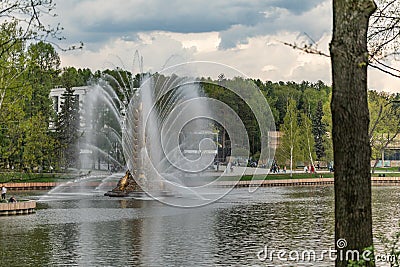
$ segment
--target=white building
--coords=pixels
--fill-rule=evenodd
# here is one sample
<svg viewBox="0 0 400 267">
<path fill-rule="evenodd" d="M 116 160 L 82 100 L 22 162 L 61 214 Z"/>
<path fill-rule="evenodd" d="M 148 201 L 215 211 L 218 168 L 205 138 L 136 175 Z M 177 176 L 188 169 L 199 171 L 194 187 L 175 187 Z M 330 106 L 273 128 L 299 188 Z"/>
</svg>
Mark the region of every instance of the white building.
<svg viewBox="0 0 400 267">
<path fill-rule="evenodd" d="M 61 111 L 61 106 L 63 102 L 62 96 L 66 89 L 67 88 L 53 88 L 55 89 L 51 89 L 50 96 L 51 100 L 52 98 L 53 106 L 54 110 L 58 113 L 62 112 Z M 82 110 L 82 106 L 86 95 L 90 89 L 90 86 L 83 86 L 79 87 L 73 87 L 74 93 L 74 94 L 78 99 L 80 112 Z M 84 125 L 84 120 L 81 112 L 80 120 L 81 124 L 80 126 L 83 127 Z M 54 128 L 54 124 L 52 122 L 50 125 L 50 129 Z"/>
<path fill-rule="evenodd" d="M 61 110 L 62 98 L 62 94 L 65 92 L 66 88 L 53 88 L 55 89 L 51 89 L 50 96 L 50 97 L 53 101 L 53 107 L 58 114 Z M 73 87 L 75 97 L 76 96 L 77 96 L 80 103 L 80 109 L 85 96 L 91 87 L 88 86 L 83 86 L 79 87 Z"/>
</svg>

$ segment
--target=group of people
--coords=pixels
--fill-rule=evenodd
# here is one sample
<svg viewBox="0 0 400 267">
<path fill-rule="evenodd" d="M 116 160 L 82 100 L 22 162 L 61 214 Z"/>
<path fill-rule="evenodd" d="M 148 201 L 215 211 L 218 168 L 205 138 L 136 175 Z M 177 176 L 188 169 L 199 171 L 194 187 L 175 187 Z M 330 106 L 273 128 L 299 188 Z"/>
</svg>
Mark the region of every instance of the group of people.
<svg viewBox="0 0 400 267">
<path fill-rule="evenodd" d="M 7 188 L 4 186 L 2 186 L 1 193 L 1 199 L 4 200 L 6 199 Z M 12 195 L 8 201 L 10 203 L 16 203 L 17 201 L 15 197 L 13 196 Z"/>
<path fill-rule="evenodd" d="M 277 161 L 274 161 L 271 166 L 270 171 L 270 172 L 275 173 L 279 173 L 281 172 L 281 168 L 280 167 L 276 162 Z M 284 165 L 282 170 L 284 174 L 285 172 L 286 174 L 286 165 Z"/>
<path fill-rule="evenodd" d="M 304 166 L 304 172 L 307 173 L 316 173 L 314 165 L 309 165 L 311 166 Z M 319 169 L 319 162 L 317 168 Z"/>
</svg>

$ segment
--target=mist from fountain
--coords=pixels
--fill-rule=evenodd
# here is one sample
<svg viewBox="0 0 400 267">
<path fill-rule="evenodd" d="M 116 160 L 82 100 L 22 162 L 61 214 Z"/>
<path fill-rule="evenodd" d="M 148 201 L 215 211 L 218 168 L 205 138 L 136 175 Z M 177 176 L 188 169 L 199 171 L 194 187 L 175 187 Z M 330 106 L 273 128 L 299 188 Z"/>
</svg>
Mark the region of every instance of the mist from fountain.
<svg viewBox="0 0 400 267">
<path fill-rule="evenodd" d="M 90 157 L 81 156 L 81 167 L 89 169 L 93 169 L 95 158 L 101 156 L 112 163 L 121 168 L 125 165 L 124 162 L 116 158 L 118 156 L 115 150 L 122 150 L 121 143 L 122 138 L 121 134 L 122 124 L 122 116 L 123 104 L 115 92 L 104 80 L 100 80 L 98 84 L 91 86 L 84 99 L 83 108 L 84 121 L 82 130 L 81 150 L 89 151 Z M 101 169 L 99 165 L 97 169 Z"/>
<path fill-rule="evenodd" d="M 45 201 L 55 198 L 61 198 L 77 196 L 91 195 L 95 194 L 102 195 L 107 191 L 112 189 L 111 182 L 114 184 L 122 177 L 126 167 L 122 152 L 122 129 L 125 112 L 128 101 L 128 97 L 137 89 L 132 87 L 123 87 L 117 80 L 123 80 L 121 76 L 116 78 L 110 75 L 105 74 L 103 77 L 88 87 L 88 91 L 83 99 L 81 114 L 84 120 L 81 122 L 80 157 L 80 178 L 75 179 L 62 183 L 40 199 Z M 120 171 L 111 175 L 110 171 Z M 97 183 L 97 188 L 92 185 Z M 70 174 L 75 176 L 78 174 Z"/>
<path fill-rule="evenodd" d="M 192 85 L 188 86 L 183 84 L 181 78 L 175 77 L 151 76 L 144 81 L 134 98 L 132 98 L 127 110 L 123 133 L 123 149 L 129 170 L 133 173 L 134 177 L 143 189 L 150 195 L 155 196 L 161 192 L 167 190 L 181 195 L 190 191 L 193 195 L 198 195 L 195 191 L 185 186 L 183 181 L 180 177 L 184 178 L 184 171 L 180 160 L 184 159 L 180 149 L 186 145 L 183 143 L 179 144 L 179 137 L 182 129 L 177 129 L 171 124 L 165 124 L 171 113 L 174 110 L 186 101 L 200 97 L 200 87 Z M 211 123 L 199 123 L 197 120 L 185 131 L 191 133 L 203 131 L 212 132 Z M 197 106 L 195 105 L 191 107 L 193 112 L 198 113 L 200 109 L 208 110 L 207 105 Z M 193 160 L 190 164 L 193 171 L 198 172 L 197 162 Z M 213 162 L 215 154 L 208 156 L 207 165 L 210 166 Z M 162 133 L 170 139 L 163 141 Z M 212 150 L 216 151 L 215 143 Z M 204 160 L 204 156 L 198 157 Z M 176 141 L 171 144 L 171 140 Z"/>
<path fill-rule="evenodd" d="M 89 157 L 82 157 L 82 166 L 95 167 L 95 157 L 101 156 L 114 166 L 119 166 L 121 171 L 128 169 L 131 175 L 126 174 L 126 178 L 134 181 L 135 185 L 128 190 L 144 192 L 154 198 L 168 204 L 183 206 L 199 206 L 218 199 L 234 188 L 228 188 L 222 192 L 214 193 L 215 183 L 224 179 L 227 173 L 210 173 L 209 168 L 213 166 L 217 150 L 215 129 L 217 123 L 224 127 L 232 143 L 232 156 L 238 155 L 240 149 L 240 156 L 247 157 L 250 151 L 247 131 L 238 115 L 228 106 L 222 102 L 203 96 L 201 81 L 193 70 L 191 64 L 173 66 L 153 75 L 140 74 L 135 77 L 123 78 L 124 71 L 116 72 L 121 77 L 104 76 L 90 89 L 85 98 L 84 109 L 85 122 L 83 130 L 84 141 L 80 145 L 89 152 Z M 260 124 L 262 146 L 268 144 L 266 132 L 273 128 L 273 117 L 264 98 L 257 88 L 252 84 L 248 86 L 232 89 L 232 91 L 242 98 L 252 109 Z M 99 193 L 109 188 L 108 183 L 116 180 L 117 175 L 103 174 L 100 185 L 92 190 Z M 202 63 L 197 66 L 207 69 L 218 73 L 228 70 L 226 66 Z M 273 151 L 268 147 L 261 151 L 261 159 L 273 158 Z M 235 172 L 235 176 L 229 179 L 237 182 L 243 173 Z M 176 198 L 164 200 L 166 192 Z"/>
</svg>

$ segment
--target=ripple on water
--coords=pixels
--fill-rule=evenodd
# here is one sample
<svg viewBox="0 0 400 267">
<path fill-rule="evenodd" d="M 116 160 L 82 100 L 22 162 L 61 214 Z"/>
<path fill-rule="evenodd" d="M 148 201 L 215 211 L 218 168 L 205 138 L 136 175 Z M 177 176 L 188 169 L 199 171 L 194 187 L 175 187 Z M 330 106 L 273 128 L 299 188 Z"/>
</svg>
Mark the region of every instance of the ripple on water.
<svg viewBox="0 0 400 267">
<path fill-rule="evenodd" d="M 2 217 L 0 227 L 0 248 L 2 265 L 7 266 L 269 266 L 333 266 L 333 262 L 281 262 L 276 259 L 272 262 L 260 262 L 257 258 L 257 253 L 267 245 L 269 249 L 299 250 L 310 249 L 319 253 L 333 244 L 333 187 L 284 187 L 280 188 L 261 188 L 251 195 L 247 189 L 237 189 L 223 199 L 212 205 L 191 209 L 174 208 L 155 201 L 135 201 L 128 199 L 112 199 L 96 196 L 40 202 L 36 214 L 24 216 Z M 374 187 L 373 192 L 373 212 L 375 232 L 392 233 L 398 230 L 400 187 Z"/>
</svg>

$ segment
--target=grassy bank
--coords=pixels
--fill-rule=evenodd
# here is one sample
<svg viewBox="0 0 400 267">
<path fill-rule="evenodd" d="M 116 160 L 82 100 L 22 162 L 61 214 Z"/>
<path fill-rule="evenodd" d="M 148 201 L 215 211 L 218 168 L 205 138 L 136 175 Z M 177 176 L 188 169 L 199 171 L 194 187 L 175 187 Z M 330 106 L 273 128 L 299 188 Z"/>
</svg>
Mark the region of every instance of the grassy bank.
<svg viewBox="0 0 400 267">
<path fill-rule="evenodd" d="M 256 175 L 255 178 L 257 180 L 272 180 L 293 179 L 300 179 L 319 178 L 333 178 L 335 174 L 331 173 L 320 173 L 314 174 L 300 173 L 296 173 L 291 177 L 289 173 L 288 175 L 287 173 L 285 174 L 271 174 L 266 177 L 264 176 L 266 175 Z M 384 174 L 380 173 L 371 174 L 372 177 L 383 177 L 400 177 L 400 173 L 398 172 L 394 172 L 390 173 L 385 173 Z M 248 175 L 243 175 L 240 180 L 245 181 L 252 180 L 254 176 Z M 223 177 L 226 178 L 222 180 L 229 180 L 229 177 Z"/>
<path fill-rule="evenodd" d="M 386 172 L 399 172 L 399 167 L 387 167 L 383 168 L 381 167 L 377 167 L 376 166 L 375 171 Z"/>
<path fill-rule="evenodd" d="M 31 173 L 9 172 L 0 172 L 0 183 L 15 182 L 13 183 L 24 182 L 60 182 L 67 181 L 74 178 L 79 177 L 79 174 L 65 173 Z M 319 173 L 315 174 L 301 173 L 294 173 L 292 177 L 287 173 L 283 173 L 279 174 L 271 174 L 266 177 L 263 175 L 256 175 L 255 178 L 257 180 L 273 180 L 292 179 L 296 179 L 323 178 L 333 178 L 335 174 L 331 173 Z M 384 175 L 386 177 L 400 177 L 400 172 L 388 172 L 383 174 L 379 173 L 372 174 L 373 177 L 380 177 Z M 243 175 L 240 180 L 245 181 L 252 180 L 254 176 L 250 175 Z M 221 180 L 237 180 L 237 177 L 232 177 L 226 176 L 221 178 Z"/>
<path fill-rule="evenodd" d="M 63 181 L 76 177 L 76 175 L 65 173 L 31 173 L 11 172 L 0 172 L 0 183 L 4 183 L 11 182 L 15 183 L 18 182 L 54 182 Z"/>
<path fill-rule="evenodd" d="M 323 179 L 324 178 L 333 178 L 333 173 L 314 174 L 300 173 L 295 173 L 291 178 L 290 174 L 285 173 L 287 174 L 281 173 L 283 174 L 271 174 L 266 177 L 264 176 L 266 175 L 256 175 L 255 178 L 257 180 L 274 180 L 293 179 L 303 179 L 316 178 L 320 178 L 322 174 Z M 240 179 L 244 181 L 245 181 L 253 179 L 253 175 L 245 175 Z"/>
</svg>

